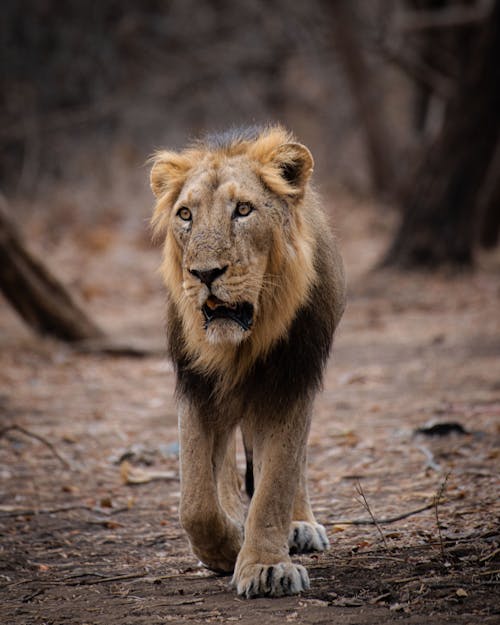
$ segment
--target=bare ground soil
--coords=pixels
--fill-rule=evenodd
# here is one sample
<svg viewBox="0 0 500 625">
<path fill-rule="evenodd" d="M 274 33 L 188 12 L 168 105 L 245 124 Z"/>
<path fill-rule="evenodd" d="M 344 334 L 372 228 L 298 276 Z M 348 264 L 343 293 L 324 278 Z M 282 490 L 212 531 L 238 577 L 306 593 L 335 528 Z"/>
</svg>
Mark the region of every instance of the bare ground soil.
<svg viewBox="0 0 500 625">
<path fill-rule="evenodd" d="M 317 516 L 327 528 L 333 548 L 327 555 L 299 557 L 311 575 L 311 590 L 296 598 L 241 600 L 229 587 L 229 580 L 198 567 L 177 520 L 179 491 L 173 373 L 163 354 L 163 294 L 155 271 L 160 253 L 146 246 L 142 234 L 115 233 L 111 227 L 72 233 L 52 244 L 38 235 L 35 243 L 104 327 L 128 340 L 141 339 L 158 349 L 145 359 L 85 354 L 29 334 L 2 301 L 0 309 L 0 499 L 0 622 L 6 625 L 50 624 L 93 625 L 228 622 L 262 625 L 275 623 L 334 624 L 415 623 L 500 624 L 500 506 L 499 502 L 500 378 L 500 259 L 490 257 L 475 274 L 419 276 L 369 272 L 389 236 L 381 211 L 345 201 L 337 212 L 350 283 L 350 298 L 316 410 L 310 441 L 310 489 Z M 438 435 L 417 431 L 439 422 Z"/>
</svg>

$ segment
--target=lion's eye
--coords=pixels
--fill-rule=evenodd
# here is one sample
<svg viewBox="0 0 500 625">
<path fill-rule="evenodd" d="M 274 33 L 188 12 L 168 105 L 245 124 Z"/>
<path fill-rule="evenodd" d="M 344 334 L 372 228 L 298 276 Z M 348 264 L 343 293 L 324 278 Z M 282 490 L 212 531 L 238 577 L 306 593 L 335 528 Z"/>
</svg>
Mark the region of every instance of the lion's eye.
<svg viewBox="0 0 500 625">
<path fill-rule="evenodd" d="M 234 210 L 233 217 L 245 217 L 249 215 L 254 209 L 254 206 L 249 202 L 238 202 Z"/>
<path fill-rule="evenodd" d="M 179 216 L 182 220 L 187 221 L 191 221 L 192 217 L 191 211 L 186 207 L 181 207 L 177 212 L 177 216 Z"/>
</svg>

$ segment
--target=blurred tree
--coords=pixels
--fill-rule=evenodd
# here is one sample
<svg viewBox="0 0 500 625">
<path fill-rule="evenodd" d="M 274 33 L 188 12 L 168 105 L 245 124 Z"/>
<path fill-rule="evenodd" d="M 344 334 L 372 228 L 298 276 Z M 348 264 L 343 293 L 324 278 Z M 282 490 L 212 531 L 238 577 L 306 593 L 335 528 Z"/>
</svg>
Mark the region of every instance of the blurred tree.
<svg viewBox="0 0 500 625">
<path fill-rule="evenodd" d="M 373 186 L 377 192 L 386 193 L 394 188 L 395 169 L 389 130 L 380 103 L 380 89 L 365 56 L 360 34 L 360 28 L 357 22 L 357 15 L 350 0 L 337 0 L 333 2 L 323 0 L 322 5 L 331 28 L 335 50 L 345 74 L 356 113 L 365 136 L 367 157 Z"/>
<path fill-rule="evenodd" d="M 406 198 L 401 224 L 383 262 L 387 266 L 396 266 L 408 268 L 431 268 L 443 265 L 468 266 L 473 265 L 474 249 L 479 244 L 491 247 L 498 242 L 500 216 L 500 0 L 495 0 L 489 16 L 480 30 L 458 77 L 456 87 L 447 105 L 442 129 L 427 148 Z"/>
<path fill-rule="evenodd" d="M 104 334 L 77 305 L 62 283 L 53 276 L 46 267 L 27 250 L 15 226 L 12 222 L 4 206 L 0 205 L 0 291 L 28 325 L 38 333 L 51 336 L 69 342 L 103 338 Z"/>
</svg>

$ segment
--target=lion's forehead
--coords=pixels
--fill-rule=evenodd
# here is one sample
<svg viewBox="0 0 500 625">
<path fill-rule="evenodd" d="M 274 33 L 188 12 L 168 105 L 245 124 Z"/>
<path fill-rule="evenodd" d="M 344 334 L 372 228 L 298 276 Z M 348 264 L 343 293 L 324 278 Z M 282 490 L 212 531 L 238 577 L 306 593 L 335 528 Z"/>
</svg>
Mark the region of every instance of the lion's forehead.
<svg viewBox="0 0 500 625">
<path fill-rule="evenodd" d="M 213 209 L 218 205 L 223 205 L 241 200 L 249 200 L 259 189 L 258 178 L 255 174 L 249 162 L 241 158 L 229 158 L 224 160 L 207 158 L 202 161 L 192 170 L 185 183 L 179 198 L 179 203 L 185 203 L 191 207 L 208 206 Z"/>
<path fill-rule="evenodd" d="M 179 198 L 179 203 L 185 204 L 192 208 L 207 205 L 213 206 L 222 203 L 233 203 L 239 199 L 243 194 L 242 185 L 233 180 L 215 185 L 211 184 L 207 179 L 190 182 L 186 184 L 185 188 Z"/>
</svg>

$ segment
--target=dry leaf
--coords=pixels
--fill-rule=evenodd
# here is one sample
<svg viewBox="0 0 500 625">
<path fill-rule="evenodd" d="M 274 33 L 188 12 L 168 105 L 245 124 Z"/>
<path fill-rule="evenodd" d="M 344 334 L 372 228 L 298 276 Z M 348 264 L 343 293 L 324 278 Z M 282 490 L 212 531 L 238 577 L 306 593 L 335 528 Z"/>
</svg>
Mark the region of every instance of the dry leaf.
<svg viewBox="0 0 500 625">
<path fill-rule="evenodd" d="M 364 605 L 365 603 L 364 601 L 355 597 L 340 597 L 331 602 L 333 606 L 334 605 L 340 607 L 359 607 Z"/>
<path fill-rule="evenodd" d="M 349 528 L 350 526 L 346 524 L 336 524 L 332 526 L 331 530 L 333 533 L 342 532 Z"/>
<path fill-rule="evenodd" d="M 300 603 L 305 605 L 305 607 L 310 606 L 322 606 L 324 607 L 329 606 L 329 602 L 327 601 L 322 600 L 318 599 L 306 599 Z"/>
<path fill-rule="evenodd" d="M 124 526 L 123 525 L 123 524 L 113 520 L 107 520 L 102 524 L 108 529 L 116 529 Z"/>
<path fill-rule="evenodd" d="M 359 372 L 347 372 L 347 373 L 340 375 L 338 381 L 341 386 L 355 384 L 359 383 L 363 384 L 367 381 L 367 377 Z"/>
<path fill-rule="evenodd" d="M 69 493 L 77 493 L 78 491 L 79 490 L 77 486 L 70 484 L 66 484 L 61 487 L 62 492 Z"/>
</svg>

